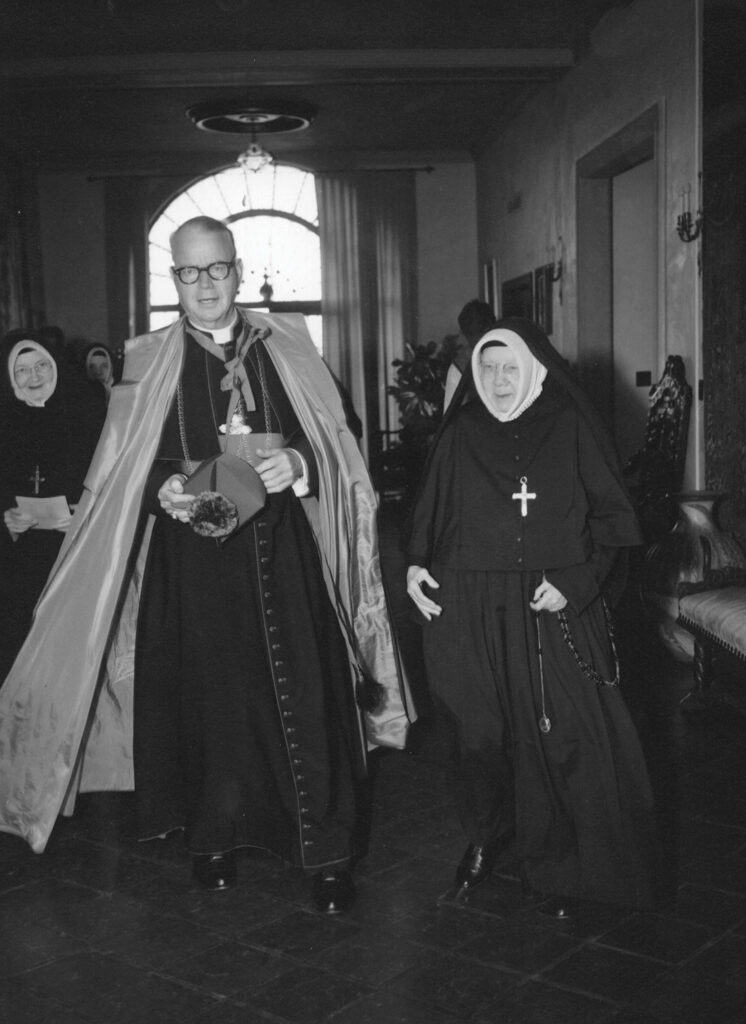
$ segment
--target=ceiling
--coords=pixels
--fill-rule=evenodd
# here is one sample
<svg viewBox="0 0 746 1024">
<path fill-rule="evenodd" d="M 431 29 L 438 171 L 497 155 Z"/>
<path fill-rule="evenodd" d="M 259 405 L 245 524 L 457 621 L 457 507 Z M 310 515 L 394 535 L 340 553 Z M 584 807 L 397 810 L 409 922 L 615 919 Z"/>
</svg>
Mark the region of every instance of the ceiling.
<svg viewBox="0 0 746 1024">
<path fill-rule="evenodd" d="M 275 156 L 304 159 L 310 166 L 381 166 L 390 161 L 435 159 L 438 154 L 476 154 L 544 83 L 568 72 L 587 47 L 590 33 L 608 8 L 628 4 L 627 0 L 377 0 L 39 0 L 5 0 L 0 41 L 0 144 L 10 153 L 42 168 L 83 169 L 91 173 L 183 173 L 230 162 L 250 141 L 249 136 L 215 134 L 197 129 L 185 113 L 190 106 L 216 99 L 264 107 L 300 103 L 316 111 L 310 127 L 295 133 L 258 138 Z"/>
</svg>

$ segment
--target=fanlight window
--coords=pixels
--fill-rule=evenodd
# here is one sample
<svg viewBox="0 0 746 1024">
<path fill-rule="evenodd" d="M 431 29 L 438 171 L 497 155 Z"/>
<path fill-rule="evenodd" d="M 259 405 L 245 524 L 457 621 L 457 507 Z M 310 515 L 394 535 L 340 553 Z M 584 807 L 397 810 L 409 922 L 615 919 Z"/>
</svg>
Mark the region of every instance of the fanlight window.
<svg viewBox="0 0 746 1024">
<path fill-rule="evenodd" d="M 243 262 L 244 273 L 237 300 L 241 306 L 271 312 L 299 312 L 305 315 L 312 338 L 321 352 L 321 273 L 318 216 L 314 178 L 311 173 L 288 165 L 270 165 L 257 172 L 245 172 L 238 166 L 224 169 L 194 182 L 167 205 L 154 222 L 149 234 L 150 329 L 155 330 L 173 321 L 179 314 L 178 298 L 171 276 L 170 234 L 186 220 L 201 215 L 213 217 L 226 223 L 235 235 L 237 254 Z"/>
</svg>

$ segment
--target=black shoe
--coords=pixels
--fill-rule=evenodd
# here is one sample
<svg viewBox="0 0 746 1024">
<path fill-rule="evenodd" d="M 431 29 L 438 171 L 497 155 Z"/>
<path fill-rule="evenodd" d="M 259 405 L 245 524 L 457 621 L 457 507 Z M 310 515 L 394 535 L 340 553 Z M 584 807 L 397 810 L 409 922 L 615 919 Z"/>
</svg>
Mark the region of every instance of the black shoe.
<svg viewBox="0 0 746 1024">
<path fill-rule="evenodd" d="M 212 891 L 223 891 L 234 887 L 236 883 L 236 862 L 235 855 L 233 851 L 222 854 L 193 856 L 193 878 L 202 888 Z"/>
<path fill-rule="evenodd" d="M 352 878 L 348 870 L 325 870 L 316 874 L 313 879 L 313 899 L 316 910 L 321 913 L 332 914 L 338 914 L 348 911 L 354 903 L 356 892 Z"/>
<path fill-rule="evenodd" d="M 460 889 L 471 889 L 487 880 L 491 876 L 498 851 L 498 847 L 491 844 L 482 846 L 470 844 L 458 866 L 456 873 L 456 886 Z"/>
<path fill-rule="evenodd" d="M 577 900 L 566 897 L 552 897 L 537 906 L 537 911 L 544 916 L 551 917 L 557 921 L 571 923 L 575 921 L 577 916 L 578 906 Z"/>
</svg>

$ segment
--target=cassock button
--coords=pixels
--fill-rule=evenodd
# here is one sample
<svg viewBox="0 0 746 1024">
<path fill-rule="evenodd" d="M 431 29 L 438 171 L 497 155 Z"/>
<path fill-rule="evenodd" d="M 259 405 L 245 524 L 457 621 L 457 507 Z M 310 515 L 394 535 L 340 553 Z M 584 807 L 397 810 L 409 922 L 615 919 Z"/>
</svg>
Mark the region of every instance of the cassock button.
<svg viewBox="0 0 746 1024">
<path fill-rule="evenodd" d="M 296 727 L 292 726 L 288 726 L 286 730 L 288 734 L 292 734 L 296 732 Z"/>
<path fill-rule="evenodd" d="M 303 845 L 305 846 L 309 846 L 314 845 L 314 841 L 312 840 L 303 840 Z"/>
<path fill-rule="evenodd" d="M 267 541 L 264 539 L 260 539 L 259 542 L 260 546 L 262 546 L 266 547 L 267 545 Z"/>
<path fill-rule="evenodd" d="M 292 742 L 289 744 L 291 750 L 298 750 L 300 745 L 296 742 Z M 289 732 L 292 730 L 288 729 L 287 731 Z M 294 763 L 300 763 L 300 761 L 298 761 Z"/>
<path fill-rule="evenodd" d="M 288 694 L 281 694 L 280 697 L 280 699 L 284 701 L 290 698 Z"/>
<path fill-rule="evenodd" d="M 285 717 L 291 717 L 293 713 L 289 710 L 283 710 L 282 714 L 284 718 Z"/>
<path fill-rule="evenodd" d="M 298 781 L 302 781 L 305 779 L 305 775 L 301 773 L 297 773 L 296 776 L 296 780 Z"/>
<path fill-rule="evenodd" d="M 278 650 L 282 647 L 280 643 L 274 643 L 270 646 L 273 651 Z"/>
<path fill-rule="evenodd" d="M 274 625 L 270 625 L 268 628 L 271 633 L 277 632 L 278 627 Z"/>
<path fill-rule="evenodd" d="M 301 827 L 305 830 L 309 830 L 313 827 L 312 826 L 311 824 L 307 822 L 303 822 Z"/>
<path fill-rule="evenodd" d="M 306 798 L 308 795 L 308 791 L 303 790 L 299 790 L 299 796 L 302 798 Z M 303 810 L 307 812 L 309 808 L 303 808 Z"/>
<path fill-rule="evenodd" d="M 519 460 L 520 462 L 520 455 L 518 454 L 517 453 L 514 457 L 514 461 L 518 462 Z"/>
<path fill-rule="evenodd" d="M 260 559 L 261 564 L 265 564 L 269 562 L 269 558 L 266 556 L 262 556 Z"/>
<path fill-rule="evenodd" d="M 276 660 L 274 661 L 274 665 L 277 669 L 283 665 L 284 665 L 284 661 L 280 660 Z M 271 630 L 275 630 L 278 628 L 276 627 L 270 627 Z"/>
<path fill-rule="evenodd" d="M 269 615 L 273 615 L 275 614 L 274 609 L 270 608 L 265 609 L 265 614 L 269 616 Z"/>
<path fill-rule="evenodd" d="M 285 676 L 281 676 L 277 679 L 278 684 L 283 684 L 287 682 L 287 677 Z"/>
<path fill-rule="evenodd" d="M 268 581 L 270 578 L 269 574 L 262 574 L 262 580 L 264 581 Z"/>
<path fill-rule="evenodd" d="M 267 599 L 271 597 L 271 592 L 267 591 L 266 590 L 263 594 L 264 598 Z"/>
</svg>

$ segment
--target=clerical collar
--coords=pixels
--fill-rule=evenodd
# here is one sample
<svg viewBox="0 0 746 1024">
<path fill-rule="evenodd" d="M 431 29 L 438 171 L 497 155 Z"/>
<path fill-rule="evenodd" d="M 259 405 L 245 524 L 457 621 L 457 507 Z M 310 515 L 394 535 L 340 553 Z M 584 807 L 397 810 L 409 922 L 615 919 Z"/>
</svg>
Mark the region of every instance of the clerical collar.
<svg viewBox="0 0 746 1024">
<path fill-rule="evenodd" d="M 238 312 L 234 310 L 234 318 L 228 326 L 212 330 L 208 330 L 196 326 L 189 320 L 189 325 L 194 329 L 199 331 L 203 334 L 208 335 L 217 345 L 225 345 L 234 340 L 234 329 L 239 319 Z"/>
</svg>

